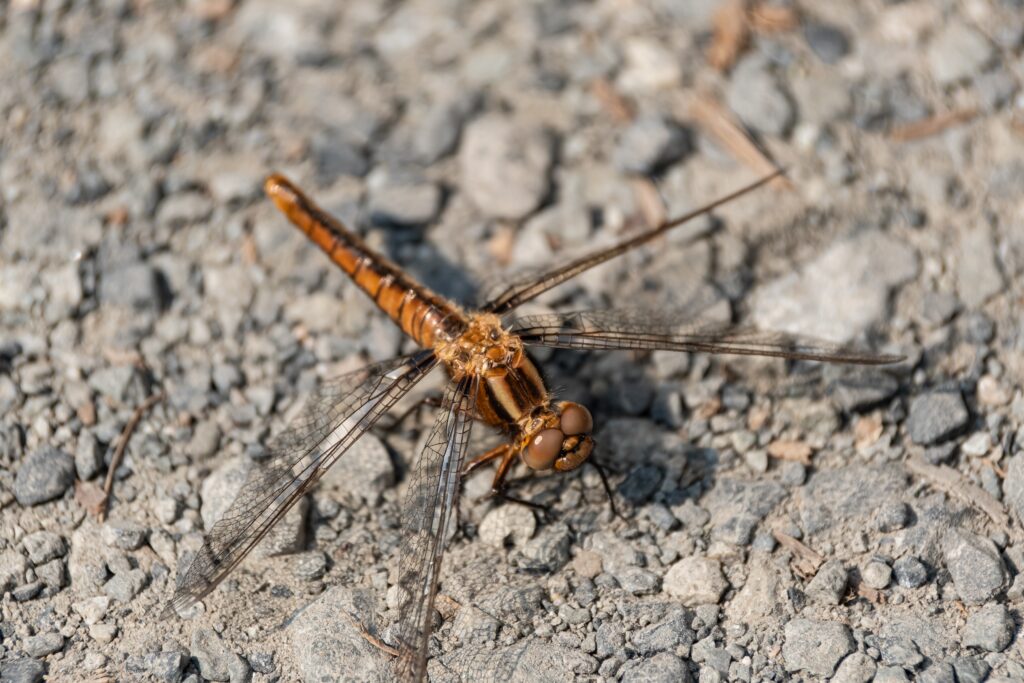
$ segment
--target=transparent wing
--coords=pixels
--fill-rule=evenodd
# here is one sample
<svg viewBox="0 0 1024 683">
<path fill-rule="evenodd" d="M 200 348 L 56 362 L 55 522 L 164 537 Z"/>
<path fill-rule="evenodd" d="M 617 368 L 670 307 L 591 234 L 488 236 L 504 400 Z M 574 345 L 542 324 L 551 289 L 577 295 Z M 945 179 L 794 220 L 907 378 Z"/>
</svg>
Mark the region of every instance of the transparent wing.
<svg viewBox="0 0 1024 683">
<path fill-rule="evenodd" d="M 781 174 L 780 170 L 691 212 L 673 219 L 615 245 L 556 267 L 545 273 L 538 274 L 532 271 L 521 277 L 515 279 L 483 306 L 482 310 L 500 315 L 509 311 L 589 269 L 622 254 L 663 234 L 668 231 L 758 188 Z"/>
<path fill-rule="evenodd" d="M 425 448 L 414 468 L 403 510 L 403 541 L 399 563 L 398 587 L 400 596 L 398 637 L 401 653 L 398 665 L 402 680 L 422 681 L 425 676 L 429 642 L 433 626 L 433 609 L 449 524 L 457 511 L 457 501 L 464 457 L 469 438 L 476 393 L 476 378 L 468 377 L 449 385 L 440 410 Z"/>
<path fill-rule="evenodd" d="M 514 321 L 512 329 L 526 344 L 573 349 L 609 349 L 666 350 L 779 357 L 791 359 L 875 365 L 899 362 L 903 357 L 860 351 L 846 346 L 786 333 L 765 331 L 747 326 L 689 320 L 684 322 L 679 317 L 654 311 L 613 309 L 606 310 L 525 316 Z"/>
<path fill-rule="evenodd" d="M 174 597 L 164 612 L 165 616 L 192 605 L 210 593 L 257 544 L 274 525 L 319 479 L 358 438 L 435 366 L 437 361 L 432 351 L 422 351 L 412 355 L 379 363 L 345 375 L 323 385 L 308 400 L 300 418 L 270 443 L 270 459 L 251 470 L 245 483 L 224 515 L 209 532 L 205 542 L 186 572 L 180 575 Z"/>
</svg>

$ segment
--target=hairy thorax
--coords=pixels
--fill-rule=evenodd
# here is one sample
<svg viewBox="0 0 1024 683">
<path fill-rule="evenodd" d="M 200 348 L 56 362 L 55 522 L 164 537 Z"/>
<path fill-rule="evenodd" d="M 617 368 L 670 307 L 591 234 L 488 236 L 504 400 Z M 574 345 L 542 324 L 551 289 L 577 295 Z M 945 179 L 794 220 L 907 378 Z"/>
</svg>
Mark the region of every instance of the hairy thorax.
<svg viewBox="0 0 1024 683">
<path fill-rule="evenodd" d="M 435 347 L 438 358 L 445 364 L 454 379 L 459 379 L 467 375 L 475 375 L 483 379 L 519 366 L 523 357 L 523 346 L 520 339 L 503 328 L 499 316 L 487 313 L 475 313 L 470 316 L 467 327 L 461 335 L 449 341 L 439 342 Z"/>
</svg>

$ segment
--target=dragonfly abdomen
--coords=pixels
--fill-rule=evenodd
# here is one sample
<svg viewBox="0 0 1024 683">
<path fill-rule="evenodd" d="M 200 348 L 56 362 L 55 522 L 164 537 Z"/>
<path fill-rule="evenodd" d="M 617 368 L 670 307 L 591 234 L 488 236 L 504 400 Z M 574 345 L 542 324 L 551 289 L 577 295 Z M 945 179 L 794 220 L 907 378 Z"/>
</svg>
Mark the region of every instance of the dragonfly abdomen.
<svg viewBox="0 0 1024 683">
<path fill-rule="evenodd" d="M 422 347 L 432 348 L 438 340 L 453 338 L 465 327 L 465 318 L 457 307 L 405 274 L 398 266 L 369 247 L 361 238 L 325 212 L 282 176 L 273 174 L 265 181 L 265 190 L 278 208 L 343 270 L 352 278 L 353 282 L 370 296 L 382 311 L 398 324 L 402 330 Z"/>
</svg>

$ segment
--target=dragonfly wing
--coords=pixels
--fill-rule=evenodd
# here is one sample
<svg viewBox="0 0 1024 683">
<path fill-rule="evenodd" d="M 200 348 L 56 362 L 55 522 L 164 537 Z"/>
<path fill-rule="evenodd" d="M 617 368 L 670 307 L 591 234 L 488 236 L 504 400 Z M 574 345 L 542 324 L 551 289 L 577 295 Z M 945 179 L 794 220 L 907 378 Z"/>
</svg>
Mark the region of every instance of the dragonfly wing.
<svg viewBox="0 0 1024 683">
<path fill-rule="evenodd" d="M 525 344 L 574 349 L 608 349 L 663 350 L 765 356 L 802 360 L 873 365 L 900 362 L 901 356 L 873 353 L 808 337 L 779 332 L 764 331 L 747 326 L 689 320 L 684 323 L 679 317 L 653 311 L 612 309 L 606 310 L 524 316 L 513 323 L 512 332 L 520 336 Z"/>
<path fill-rule="evenodd" d="M 274 525 L 319 479 L 354 442 L 436 365 L 437 360 L 432 351 L 422 351 L 412 355 L 375 364 L 325 383 L 308 400 L 300 418 L 271 442 L 269 459 L 253 468 L 235 499 L 220 520 L 214 524 L 201 548 L 186 572 L 180 575 L 174 596 L 164 615 L 189 607 L 210 593 L 257 544 Z"/>
<path fill-rule="evenodd" d="M 663 223 L 612 246 L 578 258 L 539 274 L 532 272 L 516 279 L 494 294 L 493 298 L 482 307 L 483 311 L 502 315 L 562 283 L 594 267 L 626 252 L 737 198 L 765 184 L 780 175 L 783 171 L 778 171 L 691 212 Z"/>
<path fill-rule="evenodd" d="M 446 532 L 457 510 L 457 502 L 464 458 L 469 438 L 476 393 L 476 377 L 466 377 L 450 384 L 424 450 L 413 469 L 403 509 L 403 539 L 399 564 L 398 586 L 400 595 L 398 636 L 401 653 L 398 666 L 402 680 L 422 681 L 425 677 L 429 642 L 433 627 L 433 607 L 438 587 L 441 564 L 446 542 Z"/>
</svg>

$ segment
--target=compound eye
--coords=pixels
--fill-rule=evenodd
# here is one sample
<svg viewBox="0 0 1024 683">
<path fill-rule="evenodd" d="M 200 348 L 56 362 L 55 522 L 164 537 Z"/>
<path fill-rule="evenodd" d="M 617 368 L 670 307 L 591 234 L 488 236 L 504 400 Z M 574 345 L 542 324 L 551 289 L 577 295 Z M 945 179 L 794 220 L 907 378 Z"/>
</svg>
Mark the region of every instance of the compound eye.
<svg viewBox="0 0 1024 683">
<path fill-rule="evenodd" d="M 562 443 L 564 436 L 559 429 L 545 429 L 533 437 L 526 450 L 523 461 L 533 470 L 544 470 L 551 469 L 561 452 Z"/>
<path fill-rule="evenodd" d="M 593 419 L 588 409 L 581 405 L 577 404 L 572 404 L 563 409 L 560 422 L 561 430 L 567 436 L 590 433 L 593 428 Z"/>
</svg>

